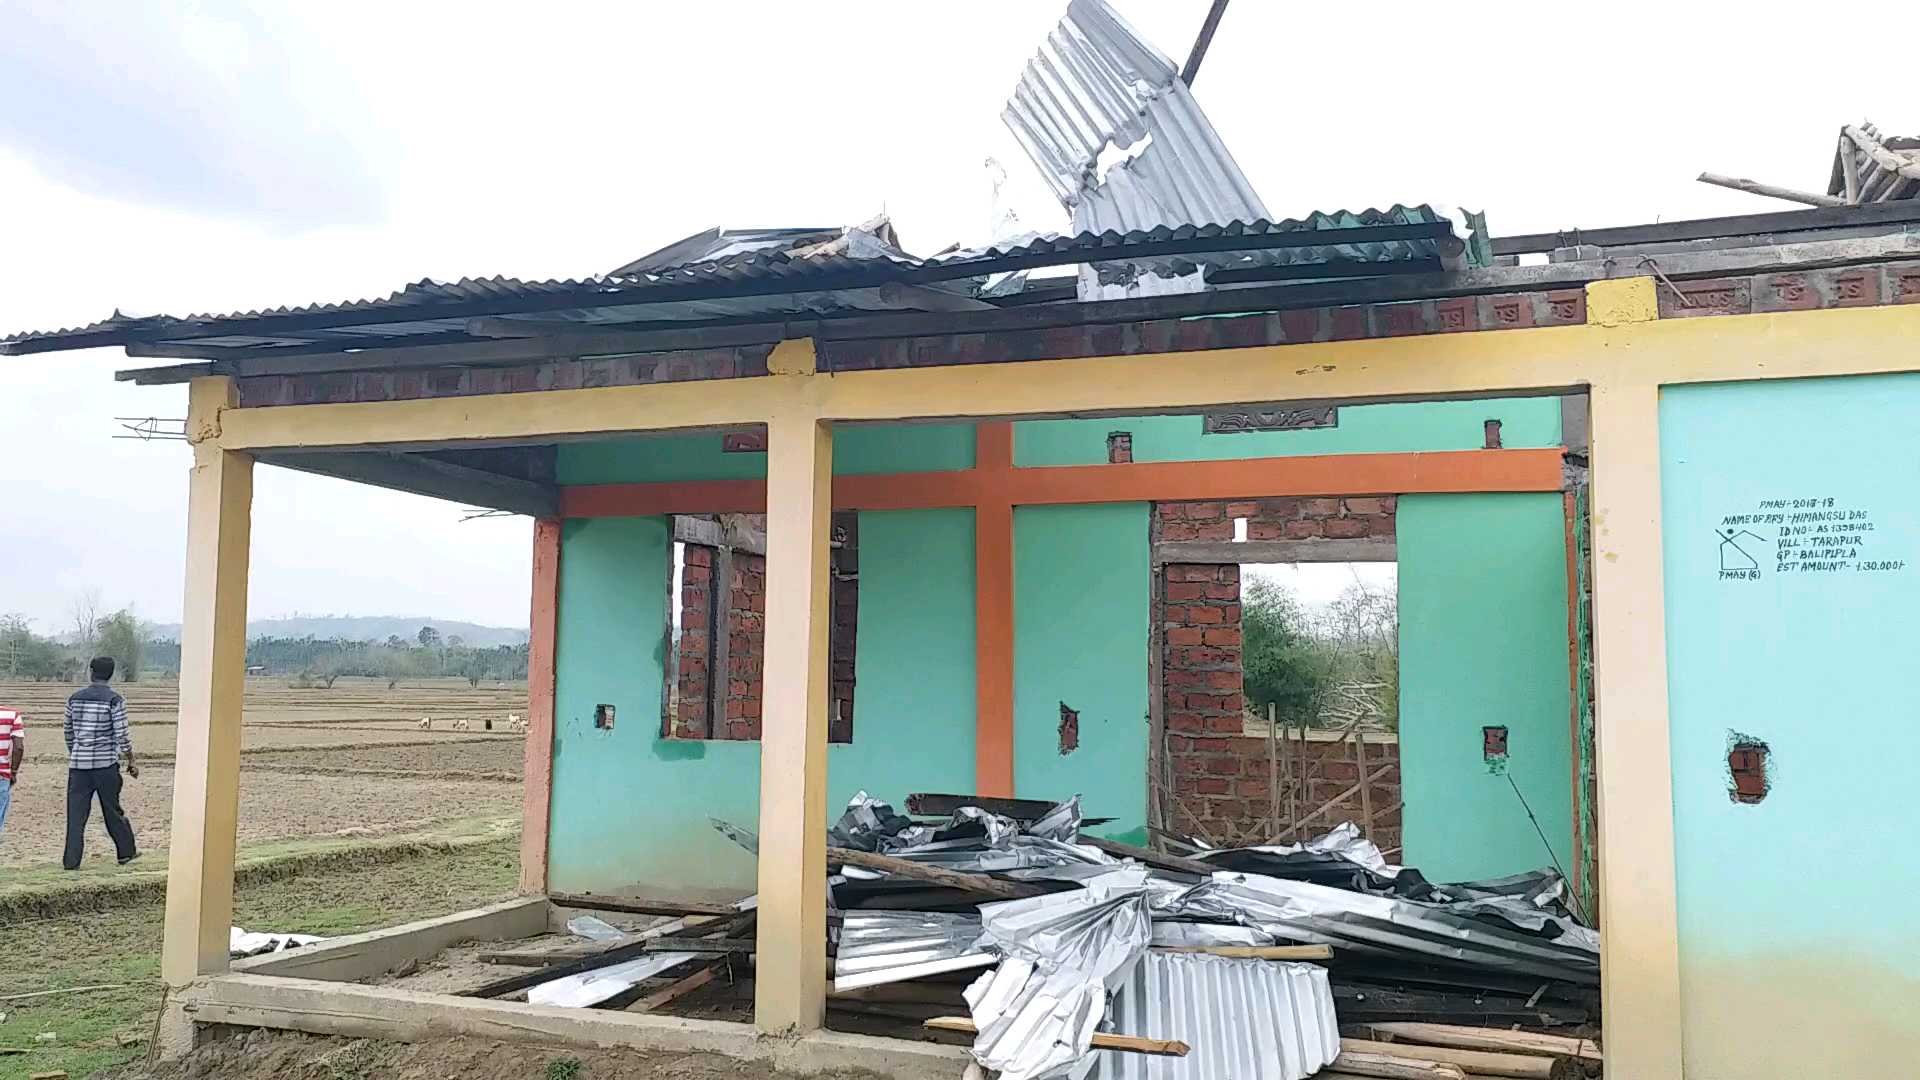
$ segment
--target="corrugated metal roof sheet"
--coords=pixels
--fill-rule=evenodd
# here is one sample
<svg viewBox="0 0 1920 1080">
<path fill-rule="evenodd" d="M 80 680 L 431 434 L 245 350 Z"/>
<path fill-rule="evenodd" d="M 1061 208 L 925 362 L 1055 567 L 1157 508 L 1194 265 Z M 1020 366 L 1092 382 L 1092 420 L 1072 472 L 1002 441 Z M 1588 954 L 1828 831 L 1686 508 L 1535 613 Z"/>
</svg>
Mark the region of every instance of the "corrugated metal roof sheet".
<svg viewBox="0 0 1920 1080">
<path fill-rule="evenodd" d="M 1059 198 L 1071 211 L 1077 232 L 1124 231 L 1178 223 L 1209 224 L 1266 219 L 1268 212 L 1169 60 L 1142 39 L 1102 0 L 1071 0 L 1067 13 L 1026 68 L 1002 116 Z M 1137 148 L 1144 139 L 1148 145 L 1100 176 L 1101 158 Z"/>
<path fill-rule="evenodd" d="M 899 309 L 870 292 L 886 284 L 932 285 L 1034 267 L 1125 259 L 1206 256 L 1215 266 L 1252 266 L 1256 260 L 1221 256 L 1261 251 L 1260 266 L 1282 263 L 1303 267 L 1335 261 L 1378 264 L 1381 273 L 1392 273 L 1396 262 L 1423 269 L 1462 250 L 1464 233 L 1461 225 L 1429 205 L 1396 206 L 1383 210 L 1317 212 L 1301 219 L 1242 221 L 1040 236 L 923 259 L 889 252 L 873 258 L 856 249 L 798 256 L 783 248 L 737 252 L 722 260 L 644 271 L 631 276 L 530 281 L 501 277 L 417 282 L 384 297 L 219 314 L 131 317 L 120 314 L 84 327 L 18 334 L 0 340 L 0 352 L 27 352 L 144 342 L 194 342 L 236 348 L 252 346 L 361 345 L 368 339 L 415 338 L 460 339 L 470 317 L 531 314 L 601 323 L 727 318 Z"/>
<path fill-rule="evenodd" d="M 1094 1080 L 1303 1080 L 1331 1063 L 1340 1051 L 1338 1024 L 1327 971 L 1317 965 L 1150 951 L 1138 963 L 1112 1000 L 1109 1027 L 1119 1034 L 1185 1041 L 1191 1048 L 1185 1057 L 1167 1057 L 1095 1050 Z"/>
<path fill-rule="evenodd" d="M 981 920 L 977 914 L 873 910 L 856 910 L 843 913 L 834 965 L 834 989 L 841 991 L 924 977 L 931 974 L 993 965 L 998 958 L 974 946 L 981 932 Z"/>
</svg>

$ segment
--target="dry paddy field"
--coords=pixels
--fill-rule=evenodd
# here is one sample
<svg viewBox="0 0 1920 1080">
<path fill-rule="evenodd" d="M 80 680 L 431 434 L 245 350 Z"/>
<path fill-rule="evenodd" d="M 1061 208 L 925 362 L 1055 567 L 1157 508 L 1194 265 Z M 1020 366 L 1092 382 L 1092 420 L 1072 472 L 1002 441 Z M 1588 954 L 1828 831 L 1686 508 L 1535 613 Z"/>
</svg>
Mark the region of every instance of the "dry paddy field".
<svg viewBox="0 0 1920 1080">
<path fill-rule="evenodd" d="M 243 727 L 239 839 L 241 850 L 282 841 L 458 831 L 478 820 L 513 818 L 519 813 L 524 739 L 506 728 L 507 716 L 528 711 L 525 683 L 468 685 L 464 679 L 407 680 L 390 689 L 385 680 L 340 678 L 332 688 L 296 688 L 279 678 L 248 678 Z M 74 685 L 0 681 L 0 705 L 21 710 L 28 720 L 27 763 L 0 839 L 0 867 L 42 867 L 59 861 L 64 825 L 65 762 L 61 731 L 62 705 Z M 117 686 L 127 700 L 142 777 L 127 780 L 122 798 L 146 854 L 143 869 L 164 863 L 171 805 L 179 688 L 172 682 L 147 681 Z M 87 838 L 88 867 L 111 866 L 112 848 L 95 813 Z M 453 731 L 455 719 L 468 721 L 470 731 Z M 432 730 L 420 730 L 421 718 L 432 718 Z"/>
</svg>

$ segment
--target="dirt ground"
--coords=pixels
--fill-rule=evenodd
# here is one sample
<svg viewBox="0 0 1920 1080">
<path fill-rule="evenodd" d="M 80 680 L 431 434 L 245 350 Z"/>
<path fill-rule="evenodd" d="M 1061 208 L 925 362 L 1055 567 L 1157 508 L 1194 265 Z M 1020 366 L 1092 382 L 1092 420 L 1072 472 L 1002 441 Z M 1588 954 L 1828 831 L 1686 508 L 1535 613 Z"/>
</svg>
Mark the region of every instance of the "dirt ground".
<svg viewBox="0 0 1920 1080">
<path fill-rule="evenodd" d="M 241 852 L 273 842 L 440 832 L 479 821 L 518 817 L 524 738 L 505 730 L 507 716 L 527 713 L 525 685 L 472 687 L 457 679 L 413 681 L 389 690 L 384 680 L 342 678 L 331 688 L 293 689 L 284 679 L 248 679 L 244 717 L 239 840 Z M 75 687 L 63 683 L 0 683 L 0 703 L 23 710 L 28 720 L 26 765 L 0 838 L 0 868 L 56 867 L 63 842 L 65 765 L 60 721 L 64 699 Z M 178 693 L 175 683 L 147 681 L 119 686 L 128 703 L 142 776 L 125 780 L 122 800 L 143 850 L 142 870 L 162 868 L 169 837 Z M 113 852 L 96 810 L 87 835 L 87 865 L 109 867 Z M 451 731 L 454 718 L 469 720 L 472 732 Z M 433 730 L 419 730 L 421 715 L 435 719 Z M 496 722 L 495 734 L 483 731 L 488 718 Z"/>
<path fill-rule="evenodd" d="M 561 1049 L 456 1037 L 419 1044 L 401 1044 L 255 1031 L 212 1042 L 183 1061 L 150 1071 L 136 1065 L 110 1075 L 117 1080 L 370 1080 L 672 1080 L 787 1080 L 797 1075 L 716 1055 L 641 1051 Z M 880 1080 L 880 1075 L 864 1069 L 845 1069 L 810 1075 L 835 1080 Z"/>
<path fill-rule="evenodd" d="M 410 778 L 383 778 L 366 774 L 335 776 L 243 769 L 238 831 L 240 851 L 275 840 L 381 836 L 401 832 L 429 832 L 437 826 L 474 819 L 518 817 L 522 796 L 518 783 L 495 781 L 435 781 Z M 59 765 L 27 769 L 16 790 L 0 841 L 0 867 L 20 867 L 59 862 L 64 836 L 65 768 Z M 143 767 L 141 778 L 124 780 L 123 805 L 146 857 L 142 869 L 157 868 L 169 840 L 173 774 L 172 767 L 158 764 Z M 114 854 L 96 807 L 87 834 L 87 863 L 105 865 Z"/>
</svg>

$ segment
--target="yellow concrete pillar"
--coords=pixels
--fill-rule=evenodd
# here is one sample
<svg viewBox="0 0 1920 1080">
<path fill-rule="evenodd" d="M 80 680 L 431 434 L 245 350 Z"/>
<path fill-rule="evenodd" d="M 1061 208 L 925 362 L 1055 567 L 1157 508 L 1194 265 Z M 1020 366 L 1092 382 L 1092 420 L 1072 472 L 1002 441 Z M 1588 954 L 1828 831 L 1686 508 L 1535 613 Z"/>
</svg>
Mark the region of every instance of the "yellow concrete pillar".
<svg viewBox="0 0 1920 1080">
<path fill-rule="evenodd" d="M 804 1033 L 822 1026 L 825 1006 L 825 858 L 830 599 L 831 427 L 810 412 L 799 408 L 769 420 L 765 641 L 758 874 L 758 894 L 755 1024 L 767 1033 Z"/>
<path fill-rule="evenodd" d="M 179 709 L 162 972 L 169 985 L 183 985 L 197 976 L 227 971 L 237 819 L 253 458 L 245 453 L 221 450 L 218 441 L 222 411 L 235 404 L 231 378 L 198 378 L 191 383 L 188 431 L 194 457 L 189 486 L 186 574 L 179 687 Z"/>
<path fill-rule="evenodd" d="M 1682 1041 L 1664 611 L 1658 384 L 1645 377 L 1600 377 L 1590 393 L 1596 736 L 1602 935 L 1603 1021 L 1609 1073 L 1651 1080 L 1681 1080 Z M 1637 280 L 1590 285 L 1589 310 L 1598 302 L 1617 324 L 1654 319 L 1650 281 Z"/>
</svg>

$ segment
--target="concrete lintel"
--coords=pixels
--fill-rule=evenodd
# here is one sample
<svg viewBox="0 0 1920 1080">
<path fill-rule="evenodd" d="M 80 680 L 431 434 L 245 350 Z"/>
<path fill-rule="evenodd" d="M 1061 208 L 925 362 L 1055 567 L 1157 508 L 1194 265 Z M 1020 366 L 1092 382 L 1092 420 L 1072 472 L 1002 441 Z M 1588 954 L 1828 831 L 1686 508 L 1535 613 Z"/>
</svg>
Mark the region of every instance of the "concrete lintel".
<svg viewBox="0 0 1920 1080">
<path fill-rule="evenodd" d="M 451 1035 L 607 1049 L 650 1049 L 677 1052 L 711 1052 L 804 1074 L 859 1066 L 886 1076 L 951 1080 L 964 1068 L 968 1055 L 959 1047 L 825 1031 L 789 1038 L 761 1036 L 747 1024 L 608 1010 L 558 1008 L 379 987 L 250 974 L 233 974 L 201 980 L 175 993 L 185 1018 L 193 1023 L 275 1028 L 335 1036 L 415 1042 Z"/>
<path fill-rule="evenodd" d="M 1272 564 L 1374 562 L 1397 562 L 1397 542 L 1394 536 L 1349 539 L 1321 539 L 1258 541 L 1181 541 L 1156 543 L 1151 551 L 1155 566 L 1176 563 L 1223 564 Z"/>
<path fill-rule="evenodd" d="M 517 898 L 481 908 L 365 933 L 336 938 L 317 945 L 233 961 L 232 970 L 252 975 L 275 975 L 336 982 L 348 982 L 384 973 L 410 960 L 424 961 L 452 945 L 479 940 L 518 940 L 548 931 L 548 903 L 543 897 Z"/>
</svg>

